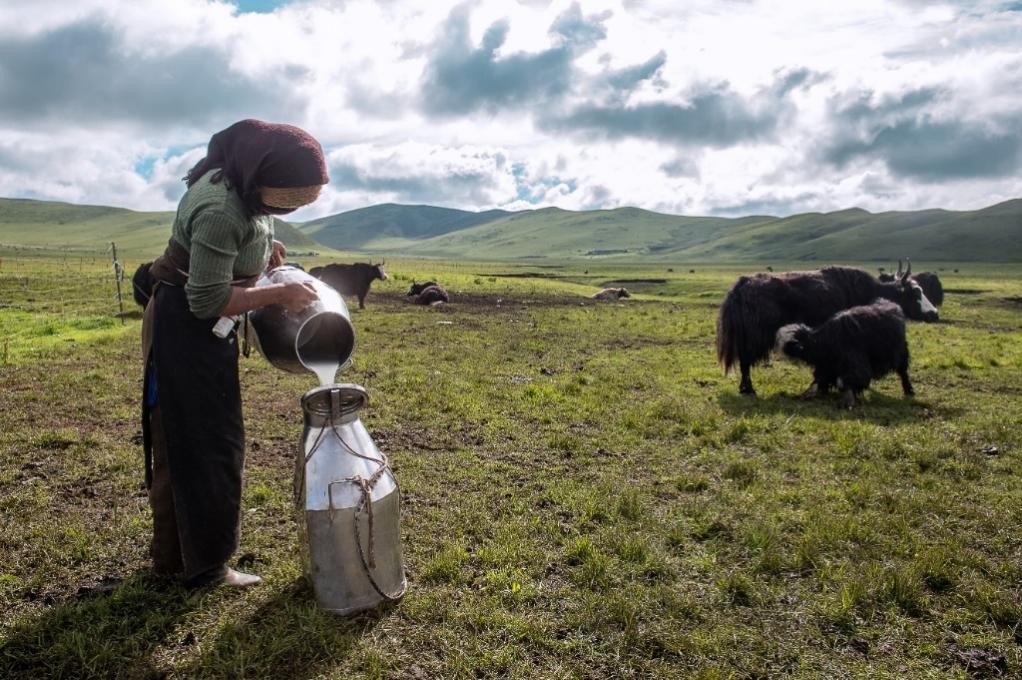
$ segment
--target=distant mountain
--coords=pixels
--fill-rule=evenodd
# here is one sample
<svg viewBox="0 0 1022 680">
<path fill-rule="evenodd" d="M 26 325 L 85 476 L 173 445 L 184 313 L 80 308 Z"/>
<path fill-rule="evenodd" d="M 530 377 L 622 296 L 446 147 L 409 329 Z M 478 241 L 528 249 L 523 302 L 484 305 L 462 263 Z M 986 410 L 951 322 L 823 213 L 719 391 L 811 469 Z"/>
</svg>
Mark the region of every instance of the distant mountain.
<svg viewBox="0 0 1022 680">
<path fill-rule="evenodd" d="M 0 245 L 8 244 L 85 249 L 105 248 L 111 241 L 116 242 L 120 251 L 138 251 L 143 254 L 154 255 L 160 253 L 169 239 L 174 212 L 139 212 L 120 208 L 84 205 L 26 199 L 0 199 Z M 303 251 L 322 249 L 320 244 L 285 221 L 275 218 L 275 236 L 291 249 Z"/>
<path fill-rule="evenodd" d="M 576 212 L 550 208 L 509 213 L 476 213 L 420 206 L 376 206 L 298 225 L 299 229 L 328 244 L 366 252 L 458 259 L 564 259 L 598 257 L 643 257 L 681 261 L 773 259 L 779 261 L 803 260 L 814 262 L 889 260 L 907 256 L 917 260 L 972 261 L 1022 261 L 1022 200 L 1016 199 L 976 211 L 931 210 L 875 213 L 856 208 L 829 213 L 807 213 L 788 217 L 756 216 L 736 218 L 675 216 L 633 208 Z"/>
<path fill-rule="evenodd" d="M 311 250 L 322 249 L 322 245 L 309 236 L 300 231 L 293 225 L 274 216 L 274 234 L 275 238 L 285 244 L 290 250 L 306 252 Z"/>
<path fill-rule="evenodd" d="M 575 212 L 552 208 L 515 212 L 495 210 L 480 213 L 428 206 L 377 205 L 295 225 L 278 220 L 275 233 L 294 251 L 323 250 L 322 246 L 370 254 L 457 259 L 544 259 L 639 258 L 678 261 L 804 261 L 814 263 L 861 261 L 891 262 L 906 255 L 917 261 L 967 261 L 1022 262 L 1022 198 L 973 211 L 930 210 L 874 213 L 855 208 L 829 213 L 807 213 L 788 217 L 754 216 L 737 218 L 678 216 L 631 208 Z M 14 244 L 98 249 L 115 240 L 119 249 L 131 249 L 147 255 L 160 252 L 169 236 L 173 212 L 138 212 L 117 208 L 17 199 L 0 199 L 0 246 Z"/>
<path fill-rule="evenodd" d="M 345 212 L 301 224 L 301 231 L 328 246 L 342 250 L 360 250 L 382 239 L 403 239 L 420 240 L 461 230 L 496 220 L 511 215 L 509 211 L 497 210 L 473 212 L 422 205 L 382 204 Z"/>
</svg>

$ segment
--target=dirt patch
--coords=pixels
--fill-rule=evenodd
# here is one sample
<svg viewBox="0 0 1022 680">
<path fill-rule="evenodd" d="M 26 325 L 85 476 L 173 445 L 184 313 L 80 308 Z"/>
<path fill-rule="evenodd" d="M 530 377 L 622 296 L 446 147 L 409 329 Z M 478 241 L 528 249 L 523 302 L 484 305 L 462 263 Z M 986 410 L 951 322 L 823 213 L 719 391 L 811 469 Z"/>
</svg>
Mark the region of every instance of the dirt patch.
<svg viewBox="0 0 1022 680">
<path fill-rule="evenodd" d="M 662 278 L 632 278 L 630 279 L 619 279 L 607 281 L 604 285 L 619 284 L 663 284 L 668 282 L 668 279 Z"/>
<path fill-rule="evenodd" d="M 649 347 L 680 346 L 704 346 L 708 343 L 703 339 L 683 338 L 668 338 L 658 337 L 640 336 L 638 337 L 631 337 L 626 340 L 615 339 L 609 340 L 602 345 L 611 350 L 641 349 Z"/>
<path fill-rule="evenodd" d="M 968 295 L 978 295 L 989 291 L 984 289 L 964 288 L 944 288 L 944 292 L 949 294 Z"/>
<path fill-rule="evenodd" d="M 521 272 L 519 273 L 476 273 L 476 276 L 496 278 L 525 278 L 548 279 L 559 279 L 568 278 L 568 275 L 556 274 L 540 272 Z"/>
</svg>

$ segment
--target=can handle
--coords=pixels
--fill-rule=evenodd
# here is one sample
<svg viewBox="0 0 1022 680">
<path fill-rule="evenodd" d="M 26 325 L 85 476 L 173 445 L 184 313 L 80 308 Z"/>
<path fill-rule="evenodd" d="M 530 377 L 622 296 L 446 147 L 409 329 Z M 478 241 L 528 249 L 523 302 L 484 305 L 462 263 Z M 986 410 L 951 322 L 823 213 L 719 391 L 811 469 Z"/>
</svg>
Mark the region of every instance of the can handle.
<svg viewBox="0 0 1022 680">
<path fill-rule="evenodd" d="M 328 516 L 331 523 L 333 522 L 335 508 L 333 498 L 333 486 L 336 484 L 349 483 L 349 480 L 345 479 L 337 479 L 339 480 L 334 480 L 328 483 L 327 487 L 328 499 Z"/>
</svg>

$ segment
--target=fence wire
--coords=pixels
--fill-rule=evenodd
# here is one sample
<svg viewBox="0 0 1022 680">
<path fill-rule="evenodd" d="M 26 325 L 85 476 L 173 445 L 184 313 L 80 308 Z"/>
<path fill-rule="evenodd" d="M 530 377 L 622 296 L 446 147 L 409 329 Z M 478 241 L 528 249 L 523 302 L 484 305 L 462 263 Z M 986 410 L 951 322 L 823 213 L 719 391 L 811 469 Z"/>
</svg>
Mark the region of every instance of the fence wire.
<svg viewBox="0 0 1022 680">
<path fill-rule="evenodd" d="M 83 255 L 80 251 L 36 253 L 12 256 L 8 249 L 0 258 L 0 331 L 3 335 L 5 347 L 30 342 L 33 338 L 121 325 L 123 317 L 120 311 L 123 302 L 124 316 L 138 318 L 140 310 L 132 298 L 131 275 L 140 262 L 121 262 L 112 259 L 112 250 L 108 247 L 107 252 Z M 122 300 L 117 297 L 119 282 Z"/>
</svg>

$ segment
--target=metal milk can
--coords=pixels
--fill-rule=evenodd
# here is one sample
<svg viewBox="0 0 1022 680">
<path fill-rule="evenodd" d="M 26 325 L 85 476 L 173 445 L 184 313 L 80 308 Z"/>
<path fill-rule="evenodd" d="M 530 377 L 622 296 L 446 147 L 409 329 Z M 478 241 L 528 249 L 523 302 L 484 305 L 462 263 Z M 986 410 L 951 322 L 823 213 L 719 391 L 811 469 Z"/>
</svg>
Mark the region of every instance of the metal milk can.
<svg viewBox="0 0 1022 680">
<path fill-rule="evenodd" d="M 310 370 L 318 375 L 322 384 L 332 383 L 337 370 L 348 361 L 354 348 L 355 336 L 347 306 L 342 296 L 333 288 L 298 268 L 284 265 L 269 271 L 260 276 L 256 286 L 288 282 L 305 282 L 315 287 L 319 298 L 300 312 L 289 312 L 281 305 L 268 305 L 252 311 L 249 316 L 259 350 L 270 363 L 283 370 L 300 373 Z"/>
<path fill-rule="evenodd" d="M 376 446 L 360 419 L 360 412 L 368 403 L 368 394 L 361 386 L 349 383 L 320 386 L 307 392 L 301 399 L 304 418 L 301 455 L 296 459 L 295 488 L 300 524 L 306 533 L 308 568 L 318 603 L 326 610 L 341 614 L 353 613 L 401 598 L 406 589 L 399 522 L 399 489 L 386 457 Z"/>
</svg>

